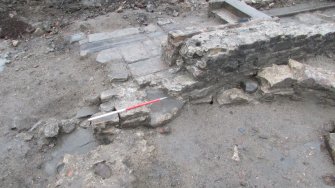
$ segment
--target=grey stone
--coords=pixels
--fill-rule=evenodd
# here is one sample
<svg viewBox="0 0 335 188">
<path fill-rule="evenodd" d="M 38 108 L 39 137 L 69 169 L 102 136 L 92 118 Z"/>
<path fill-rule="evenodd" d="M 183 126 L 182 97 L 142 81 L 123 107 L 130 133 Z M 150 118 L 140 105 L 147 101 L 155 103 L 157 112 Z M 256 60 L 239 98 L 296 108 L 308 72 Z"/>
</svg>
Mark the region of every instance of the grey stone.
<svg viewBox="0 0 335 188">
<path fill-rule="evenodd" d="M 213 96 L 211 95 L 198 99 L 194 100 L 191 101 L 191 104 L 199 105 L 200 104 L 212 104 L 213 102 Z"/>
<path fill-rule="evenodd" d="M 22 139 L 24 141 L 28 141 L 32 140 L 34 136 L 32 134 L 24 132 L 22 132 L 18 134 L 17 133 L 16 137 Z"/>
<path fill-rule="evenodd" d="M 140 32 L 139 28 L 126 28 L 124 29 L 116 30 L 112 32 L 96 33 L 88 35 L 88 42 L 92 43 L 93 42 L 101 41 L 109 39 L 114 39 L 123 37 L 131 35 L 139 34 Z"/>
<path fill-rule="evenodd" d="M 110 101 L 103 103 L 100 105 L 100 110 L 104 112 L 108 112 L 113 111 L 115 110 L 115 106 L 114 102 Z"/>
<path fill-rule="evenodd" d="M 327 133 L 329 134 L 325 135 L 325 143 L 333 161 L 335 164 L 335 133 Z"/>
<path fill-rule="evenodd" d="M 117 62 L 113 63 L 109 63 L 106 68 L 107 68 L 108 76 L 111 82 L 123 82 L 128 80 L 129 76 L 129 72 L 125 63 L 120 62 Z"/>
<path fill-rule="evenodd" d="M 101 101 L 100 100 L 100 96 L 98 95 L 91 95 L 87 97 L 84 99 L 84 100 L 87 105 L 99 105 Z"/>
<path fill-rule="evenodd" d="M 295 91 L 293 90 L 298 87 L 308 89 L 318 90 L 321 88 L 334 93 L 335 83 L 335 73 L 330 70 L 327 70 L 320 68 L 313 67 L 309 65 L 305 65 L 293 60 L 289 60 L 288 65 L 273 65 L 270 67 L 265 68 L 258 73 L 258 77 L 261 79 L 262 83 L 261 89 L 264 94 L 270 94 L 293 95 Z"/>
<path fill-rule="evenodd" d="M 248 93 L 253 93 L 257 91 L 258 89 L 258 82 L 256 80 L 248 79 L 247 80 L 243 80 L 241 83 L 241 86 L 244 91 Z"/>
<path fill-rule="evenodd" d="M 98 53 L 96 60 L 97 62 L 102 63 L 113 62 L 122 60 L 122 56 L 117 48 L 114 48 L 110 49 L 104 50 Z"/>
<path fill-rule="evenodd" d="M 87 106 L 89 107 L 84 107 L 79 110 L 76 115 L 76 118 L 85 118 L 90 116 L 98 112 L 99 110 L 97 106 Z"/>
<path fill-rule="evenodd" d="M 58 120 L 54 119 L 50 119 L 48 120 L 47 120 L 43 130 L 44 134 L 45 137 L 48 138 L 56 137 L 57 136 L 59 132 L 59 128 L 60 122 Z"/>
<path fill-rule="evenodd" d="M 100 94 L 100 98 L 101 102 L 106 102 L 112 99 L 114 99 L 118 97 L 119 96 L 123 96 L 124 94 L 124 90 L 123 90 L 120 88 L 116 88 L 112 89 L 104 91 Z"/>
<path fill-rule="evenodd" d="M 79 123 L 80 122 L 76 119 L 68 119 L 66 120 L 62 120 L 60 123 L 60 127 L 62 132 L 67 133 L 67 134 L 70 133 L 76 129 L 76 127 Z"/>
<path fill-rule="evenodd" d="M 241 90 L 236 88 L 235 88 L 227 90 L 223 89 L 218 93 L 217 100 L 217 102 L 221 105 L 231 105 L 240 104 L 244 104 L 248 103 L 252 101 L 252 98 L 250 97 Z"/>
<path fill-rule="evenodd" d="M 77 42 L 81 41 L 82 40 L 85 38 L 85 34 L 83 33 L 77 33 L 66 37 L 66 41 L 67 39 L 71 44 Z"/>
<path fill-rule="evenodd" d="M 119 48 L 122 55 L 124 59 L 127 63 L 133 63 L 138 61 L 143 60 L 150 58 L 151 54 L 147 51 L 145 46 L 143 43 L 139 42 L 135 43 L 133 43 L 123 46 Z"/>
<path fill-rule="evenodd" d="M 9 63 L 11 61 L 5 58 L 0 58 L 0 71 L 1 73 L 4 69 L 5 65 Z"/>
<path fill-rule="evenodd" d="M 155 38 L 152 39 L 154 40 L 145 40 L 142 42 L 144 46 L 145 46 L 147 51 L 149 52 L 151 58 L 152 57 L 157 56 L 161 56 L 161 42 L 162 42 L 159 37 L 155 37 Z"/>
<path fill-rule="evenodd" d="M 107 179 L 107 178 L 111 177 L 112 173 L 111 168 L 107 165 L 105 161 L 104 161 L 102 162 L 101 162 L 94 164 L 93 169 L 94 169 L 94 173 L 99 176 L 103 179 Z"/>
<path fill-rule="evenodd" d="M 141 126 L 146 126 L 149 124 L 150 120 L 150 112 L 149 107 L 146 106 L 138 108 L 135 109 L 120 113 L 119 115 L 120 119 L 120 128 L 131 128 Z M 123 109 L 133 105 L 139 104 L 139 103 L 143 102 L 143 100 L 134 96 L 130 96 L 122 100 L 119 100 L 115 101 L 116 110 L 117 109 Z"/>
<path fill-rule="evenodd" d="M 147 60 L 141 61 L 135 63 L 129 64 L 129 68 L 132 75 L 135 77 L 143 76 L 158 72 L 164 70 L 168 69 L 168 66 L 162 62 L 160 58 L 158 57 L 154 58 L 152 58 Z"/>
<path fill-rule="evenodd" d="M 168 70 L 164 70 L 166 71 L 162 71 L 155 73 L 143 76 L 138 77 L 134 77 L 135 82 L 142 88 L 148 86 L 156 86 L 160 85 L 163 79 L 167 79 L 172 76 L 171 75 Z"/>
<path fill-rule="evenodd" d="M 190 92 L 185 94 L 184 96 L 183 94 L 183 98 L 184 98 L 188 99 L 192 101 L 193 100 L 200 99 L 205 97 L 212 93 L 218 86 L 212 85 L 213 86 L 206 87 L 204 88 L 191 90 Z"/>
<path fill-rule="evenodd" d="M 267 67 L 262 70 L 259 73 L 258 71 L 257 77 L 261 79 L 262 85 L 264 85 L 268 84 L 271 88 L 277 87 L 291 87 L 291 86 L 294 82 L 294 76 L 289 66 L 285 65 L 275 65 L 275 64 L 270 67 Z"/>
<path fill-rule="evenodd" d="M 120 123 L 119 115 L 118 114 L 114 114 L 114 115 L 107 116 L 96 120 L 93 120 L 91 125 L 93 125 L 95 127 L 99 127 L 101 129 L 106 129 L 110 127 L 118 127 Z M 96 114 L 93 117 L 105 114 L 106 113 L 100 112 Z"/>
<path fill-rule="evenodd" d="M 193 89 L 198 86 L 202 85 L 202 83 L 196 80 L 189 75 L 187 74 L 178 74 L 171 78 L 167 78 L 163 79 L 162 84 L 162 86 L 168 90 L 169 92 L 170 93 L 174 95 L 183 93 L 184 92 Z"/>
<path fill-rule="evenodd" d="M 141 126 L 146 126 L 148 125 L 150 121 L 150 117 L 148 116 L 139 116 L 141 117 L 137 117 L 126 119 L 127 120 L 122 120 L 120 124 L 120 128 L 133 128 Z"/>
<path fill-rule="evenodd" d="M 153 100 L 158 98 L 167 97 L 169 97 L 157 103 L 153 104 L 149 107 L 150 109 L 150 115 L 151 119 L 150 124 L 151 127 L 156 127 L 161 126 L 167 123 L 177 116 L 182 108 L 184 104 L 184 102 L 180 100 L 176 99 L 165 94 L 163 91 L 155 89 L 150 89 L 146 91 L 148 100 Z"/>
</svg>

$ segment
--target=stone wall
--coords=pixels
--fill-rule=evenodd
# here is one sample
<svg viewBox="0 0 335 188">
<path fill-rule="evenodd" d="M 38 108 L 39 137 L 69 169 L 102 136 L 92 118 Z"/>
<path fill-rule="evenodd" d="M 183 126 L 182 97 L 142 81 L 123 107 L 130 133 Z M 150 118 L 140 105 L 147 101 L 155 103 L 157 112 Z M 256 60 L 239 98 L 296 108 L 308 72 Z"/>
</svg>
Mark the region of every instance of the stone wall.
<svg viewBox="0 0 335 188">
<path fill-rule="evenodd" d="M 193 75 L 197 80 L 208 81 L 216 81 L 220 82 L 224 79 L 227 82 L 238 79 L 242 76 L 251 75 L 255 74 L 260 68 L 273 64 L 287 64 L 289 58 L 299 59 L 324 53 L 328 51 L 330 52 L 335 51 L 335 24 L 325 24 L 312 26 L 306 25 L 283 25 L 273 20 L 252 22 L 235 26 L 227 26 L 209 31 L 189 31 L 186 34 L 180 31 L 175 31 L 169 35 L 168 43 L 164 45 L 163 60 L 171 66 L 176 65 L 183 69 L 185 69 Z"/>
</svg>

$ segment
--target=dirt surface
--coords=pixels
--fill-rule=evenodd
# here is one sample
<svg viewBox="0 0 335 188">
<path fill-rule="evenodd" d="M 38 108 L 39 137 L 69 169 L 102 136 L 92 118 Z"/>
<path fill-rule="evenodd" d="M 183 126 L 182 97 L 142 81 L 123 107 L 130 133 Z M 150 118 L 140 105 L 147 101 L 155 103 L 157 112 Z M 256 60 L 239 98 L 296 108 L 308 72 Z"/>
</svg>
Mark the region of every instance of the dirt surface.
<svg viewBox="0 0 335 188">
<path fill-rule="evenodd" d="M 156 161 L 146 171 L 142 172 L 143 187 L 156 187 L 160 186 L 167 187 L 248 187 L 326 187 L 321 176 L 334 173 L 331 159 L 324 147 L 323 135 L 329 130 L 327 123 L 333 119 L 334 108 L 321 106 L 311 101 L 297 102 L 292 103 L 284 100 L 269 104 L 261 104 L 232 107 L 219 107 L 214 105 L 186 106 L 181 116 L 170 124 L 172 131 L 171 135 L 154 137 L 153 141 L 157 147 Z M 234 145 L 238 147 L 240 162 L 232 159 Z"/>
<path fill-rule="evenodd" d="M 86 154 L 95 149 L 101 143 L 93 138 L 92 130 L 81 128 L 70 134 L 51 139 L 46 139 L 35 135 L 31 138 L 26 134 L 38 121 L 50 118 L 65 119 L 74 117 L 78 109 L 84 105 L 84 99 L 113 87 L 102 64 L 97 63 L 91 59 L 81 59 L 78 50 L 78 44 L 69 44 L 63 37 L 80 32 L 89 33 L 111 31 L 132 26 L 139 26 L 157 22 L 158 18 L 170 18 L 177 24 L 166 26 L 167 30 L 202 24 L 206 26 L 216 24 L 213 20 L 207 21 L 207 1 L 203 1 L 189 1 L 192 3 L 158 1 L 153 2 L 154 12 L 146 10 L 148 1 L 116 1 L 108 6 L 92 7 L 81 7 L 76 3 L 48 4 L 31 1 L 0 2 L 0 29 L 0 57 L 11 60 L 0 71 L 0 187 L 46 187 L 58 180 L 60 162 L 65 154 L 79 155 L 88 161 L 91 157 Z M 217 105 L 185 106 L 181 116 L 168 125 L 172 130 L 171 135 L 162 135 L 153 130 L 142 128 L 145 140 L 156 148 L 155 152 L 145 160 L 140 156 L 132 161 L 143 160 L 137 165 L 132 165 L 137 180 L 136 187 L 236 187 L 240 186 L 255 187 L 324 187 L 323 175 L 335 173 L 330 158 L 323 148 L 322 134 L 327 130 L 329 121 L 333 120 L 334 108 L 318 105 L 313 101 L 308 101 L 291 103 L 285 100 L 271 104 L 258 104 L 254 106 L 240 106 L 220 109 Z M 125 145 L 115 147 L 121 147 L 133 149 L 134 137 L 136 130 L 124 130 L 120 139 Z M 235 144 L 240 154 L 240 161 L 231 160 Z M 43 29 L 42 35 L 36 35 L 31 27 Z M 18 39 L 18 44 L 14 44 L 13 39 Z M 178 16 L 172 16 L 177 10 Z M 119 13 L 115 12 L 121 7 Z"/>
</svg>

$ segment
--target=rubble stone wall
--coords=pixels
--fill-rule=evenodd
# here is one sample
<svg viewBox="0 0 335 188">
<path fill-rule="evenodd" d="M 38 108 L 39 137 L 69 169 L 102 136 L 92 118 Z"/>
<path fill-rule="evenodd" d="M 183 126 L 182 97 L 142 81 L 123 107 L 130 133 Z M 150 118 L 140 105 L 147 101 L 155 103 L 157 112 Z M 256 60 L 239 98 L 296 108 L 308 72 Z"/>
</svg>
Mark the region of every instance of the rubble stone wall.
<svg viewBox="0 0 335 188">
<path fill-rule="evenodd" d="M 324 53 L 328 51 L 330 52 L 335 51 L 335 24 L 326 24 L 310 26 L 308 25 L 284 25 L 272 20 L 239 25 L 239 27 L 223 28 L 214 31 L 200 32 L 190 32 L 186 34 L 175 32 L 170 35 L 168 41 L 164 48 L 165 49 L 163 57 L 164 61 L 171 66 L 176 64 L 191 73 L 196 79 L 204 81 L 220 81 L 225 78 L 227 82 L 232 77 L 235 81 L 240 76 L 251 75 L 256 73 L 261 68 L 273 64 L 287 64 L 289 58 L 295 59 L 299 59 Z"/>
</svg>

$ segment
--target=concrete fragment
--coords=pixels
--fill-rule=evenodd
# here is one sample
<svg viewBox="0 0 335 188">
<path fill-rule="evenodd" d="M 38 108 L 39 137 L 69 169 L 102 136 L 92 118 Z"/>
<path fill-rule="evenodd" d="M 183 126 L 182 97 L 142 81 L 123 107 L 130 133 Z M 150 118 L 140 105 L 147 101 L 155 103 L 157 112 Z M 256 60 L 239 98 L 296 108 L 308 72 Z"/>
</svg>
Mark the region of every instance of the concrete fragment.
<svg viewBox="0 0 335 188">
<path fill-rule="evenodd" d="M 87 106 L 89 107 L 84 107 L 79 110 L 76 115 L 76 118 L 85 118 L 90 116 L 98 112 L 99 110 L 97 106 Z"/>
<path fill-rule="evenodd" d="M 47 138 L 56 137 L 58 135 L 59 131 L 59 126 L 60 122 L 58 120 L 54 119 L 49 119 L 48 121 L 47 119 L 45 126 L 44 124 L 44 128 L 43 133 L 44 131 L 44 136 Z"/>
<path fill-rule="evenodd" d="M 217 100 L 217 102 L 221 105 L 231 105 L 240 104 L 244 104 L 248 103 L 252 101 L 252 98 L 250 97 L 241 90 L 236 88 L 235 88 L 227 90 L 223 89 L 218 93 Z"/>
<path fill-rule="evenodd" d="M 77 125 L 79 124 L 79 120 L 75 119 L 68 119 L 66 120 L 62 120 L 60 123 L 60 127 L 62 132 L 67 133 L 67 134 L 70 133 L 75 130 Z"/>
</svg>

